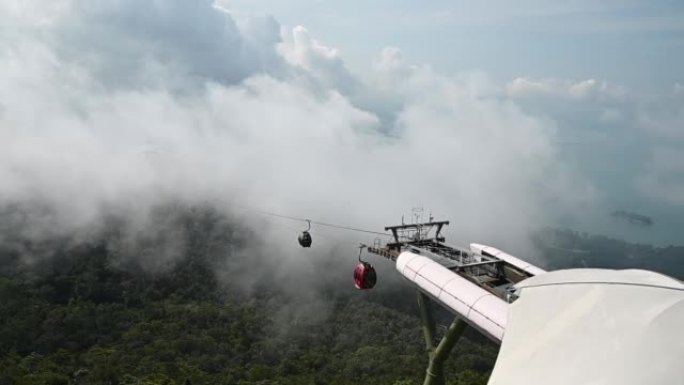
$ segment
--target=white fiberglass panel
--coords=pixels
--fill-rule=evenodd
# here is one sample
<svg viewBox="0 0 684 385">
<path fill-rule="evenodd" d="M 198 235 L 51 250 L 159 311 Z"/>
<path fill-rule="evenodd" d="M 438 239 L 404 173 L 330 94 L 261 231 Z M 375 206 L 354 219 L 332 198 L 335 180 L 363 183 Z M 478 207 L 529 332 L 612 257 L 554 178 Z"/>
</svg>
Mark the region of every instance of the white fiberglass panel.
<svg viewBox="0 0 684 385">
<path fill-rule="evenodd" d="M 684 338 L 682 332 L 684 321 L 684 284 L 672 278 L 652 272 L 637 270 L 572 269 L 555 271 L 527 279 L 517 284 L 519 297 L 509 308 L 506 331 L 495 367 L 488 385 L 565 385 L 588 384 L 617 385 L 657 384 L 682 384 L 682 358 L 684 354 Z"/>
<path fill-rule="evenodd" d="M 444 291 L 449 293 L 454 296 L 458 297 L 462 301 L 466 303 L 470 308 L 474 303 L 485 295 L 489 295 L 490 293 L 474 284 L 463 277 L 457 276 L 458 280 L 451 281 L 444 287 Z"/>
<path fill-rule="evenodd" d="M 472 307 L 472 312 L 478 312 L 496 324 L 500 326 L 502 330 L 505 328 L 508 308 L 508 304 L 501 299 L 491 294 L 489 294 L 476 302 Z"/>
<path fill-rule="evenodd" d="M 416 275 L 415 279 L 412 281 L 416 284 L 426 292 L 434 297 L 438 297 L 441 292 L 441 288 L 431 281 L 424 276 Z"/>
<path fill-rule="evenodd" d="M 418 257 L 418 255 L 409 253 L 407 255 L 402 258 L 397 258 L 395 266 L 398 271 L 403 272 L 405 267 L 406 267 L 407 263 L 416 257 Z"/>
<path fill-rule="evenodd" d="M 429 295 L 443 306 L 460 316 L 473 326 L 495 340 L 500 341 L 504 332 L 507 308 L 507 304 L 501 299 L 427 257 L 404 251 L 397 259 L 397 268 L 405 278 L 412 282 L 422 291 Z M 412 267 L 418 267 L 417 273 Z"/>
<path fill-rule="evenodd" d="M 458 278 L 458 275 L 439 264 L 432 261 L 429 263 L 425 264 L 418 273 L 418 275 L 422 276 L 429 280 L 441 288 L 448 284 L 452 280 L 455 278 Z"/>
<path fill-rule="evenodd" d="M 498 341 L 502 341 L 504 334 L 504 328 L 497 324 L 493 322 L 479 312 L 471 311 L 468 318 L 471 322 L 478 326 L 481 331 L 485 333 L 492 338 Z"/>
<path fill-rule="evenodd" d="M 470 246 L 471 251 L 482 254 L 485 253 L 491 255 L 508 263 L 534 276 L 546 273 L 546 271 L 526 261 L 520 259 L 504 252 L 498 249 L 493 247 L 475 243 L 471 243 Z"/>
</svg>

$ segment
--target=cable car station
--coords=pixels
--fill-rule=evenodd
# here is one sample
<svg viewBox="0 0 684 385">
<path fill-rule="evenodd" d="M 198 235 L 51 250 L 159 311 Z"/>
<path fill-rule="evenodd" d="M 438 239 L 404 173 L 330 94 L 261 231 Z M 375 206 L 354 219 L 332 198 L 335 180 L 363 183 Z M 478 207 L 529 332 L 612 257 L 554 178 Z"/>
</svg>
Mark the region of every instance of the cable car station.
<svg viewBox="0 0 684 385">
<path fill-rule="evenodd" d="M 510 290 L 516 283 L 542 272 L 542 270 L 514 257 L 487 246 L 471 245 L 471 251 L 447 245 L 441 233 L 444 226 L 449 225 L 449 221 L 432 221 L 431 217 L 428 222 L 384 227 L 392 234 L 393 240 L 382 247 L 379 240 L 371 247 L 366 248 L 367 252 L 383 257 L 396 263 L 397 270 L 418 287 L 418 301 L 429 363 L 424 385 L 441 385 L 446 383 L 444 376 L 444 362 L 468 324 L 496 342 L 500 344 L 505 328 L 507 305 L 516 298 Z M 432 312 L 433 302 L 440 304 L 456 316 L 440 341 L 436 342 L 436 326 Z M 359 289 L 370 288 L 356 284 Z M 373 285 L 375 282 L 375 274 L 373 270 Z M 360 264 L 355 271 L 355 280 Z"/>
</svg>

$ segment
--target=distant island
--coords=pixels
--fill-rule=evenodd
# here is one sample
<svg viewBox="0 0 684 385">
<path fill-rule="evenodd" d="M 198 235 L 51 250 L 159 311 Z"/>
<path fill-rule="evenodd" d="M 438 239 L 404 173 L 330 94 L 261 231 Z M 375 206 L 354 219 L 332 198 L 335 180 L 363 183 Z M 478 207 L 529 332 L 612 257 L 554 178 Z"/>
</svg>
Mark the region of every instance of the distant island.
<svg viewBox="0 0 684 385">
<path fill-rule="evenodd" d="M 636 213 L 623 210 L 614 211 L 611 215 L 615 218 L 625 220 L 629 223 L 644 226 L 649 226 L 653 225 L 653 221 L 650 217 Z"/>
</svg>

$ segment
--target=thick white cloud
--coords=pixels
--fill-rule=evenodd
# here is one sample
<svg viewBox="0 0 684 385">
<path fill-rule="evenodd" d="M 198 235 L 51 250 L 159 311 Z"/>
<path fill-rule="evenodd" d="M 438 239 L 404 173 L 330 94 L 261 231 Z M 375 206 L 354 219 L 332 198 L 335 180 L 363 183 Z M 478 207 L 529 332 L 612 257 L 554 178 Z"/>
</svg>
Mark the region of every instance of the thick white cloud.
<svg viewBox="0 0 684 385">
<path fill-rule="evenodd" d="M 575 83 L 560 81 L 551 85 L 518 79 L 505 89 L 480 71 L 444 77 L 426 65 L 409 65 L 397 49 L 385 49 L 375 63 L 375 71 L 362 81 L 347 70 L 338 51 L 315 40 L 302 26 L 283 32 L 273 19 L 232 14 L 207 2 L 112 1 L 93 3 L 75 0 L 61 3 L 63 12 L 32 18 L 28 4 L 12 10 L 13 30 L 2 35 L 0 61 L 0 202 L 31 201 L 52 205 L 68 223 L 81 229 L 96 221 L 105 208 L 138 213 L 165 199 L 245 204 L 318 219 L 380 228 L 413 206 L 425 205 L 437 216 L 452 219 L 459 240 L 493 242 L 523 250 L 530 230 L 559 216 L 593 205 L 595 194 L 590 183 L 568 169 L 558 155 L 554 140 L 558 127 L 551 118 L 523 111 L 511 97 L 540 88 L 573 98 L 612 92 L 610 87 L 593 81 Z"/>
<path fill-rule="evenodd" d="M 43 8 L 43 4 L 31 1 L 15 3 L 11 2 L 3 10 L 3 24 L 10 26 L 4 29 L 4 46 L 25 45 L 31 40 L 48 46 L 64 65 L 86 67 L 100 83 L 110 87 L 147 87 L 182 88 L 210 81 L 232 84 L 256 73 L 265 72 L 277 73 L 285 63 L 273 49 L 280 42 L 279 29 L 274 20 L 268 18 L 246 17 L 239 20 L 239 25 L 232 16 L 208 0 L 192 1 L 175 0 L 163 1 L 146 1 L 124 0 L 94 2 L 82 0 L 62 0 Z"/>
<path fill-rule="evenodd" d="M 282 41 L 277 48 L 281 56 L 296 70 L 301 70 L 300 75 L 305 77 L 309 82 L 310 87 L 334 88 L 342 91 L 348 95 L 355 92 L 358 86 L 358 82 L 346 68 L 339 53 L 338 49 L 326 46 L 311 36 L 308 30 L 302 26 L 297 26 L 290 30 L 283 28 L 281 33 Z"/>
</svg>

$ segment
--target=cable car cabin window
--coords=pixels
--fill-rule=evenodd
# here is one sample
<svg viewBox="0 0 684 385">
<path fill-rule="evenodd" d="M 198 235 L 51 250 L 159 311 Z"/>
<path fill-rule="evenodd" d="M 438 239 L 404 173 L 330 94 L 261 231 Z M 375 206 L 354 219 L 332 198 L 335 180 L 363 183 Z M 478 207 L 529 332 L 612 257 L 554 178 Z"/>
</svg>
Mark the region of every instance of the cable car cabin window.
<svg viewBox="0 0 684 385">
<path fill-rule="evenodd" d="M 362 276 L 363 264 L 359 264 L 355 267 L 354 272 L 354 282 L 357 289 L 361 289 L 362 287 L 362 280 L 363 282 Z"/>
<path fill-rule="evenodd" d="M 376 283 L 377 278 L 376 273 L 373 267 L 369 265 L 369 269 L 366 274 L 366 276 L 364 280 L 364 287 L 369 289 L 374 287 Z"/>
</svg>

